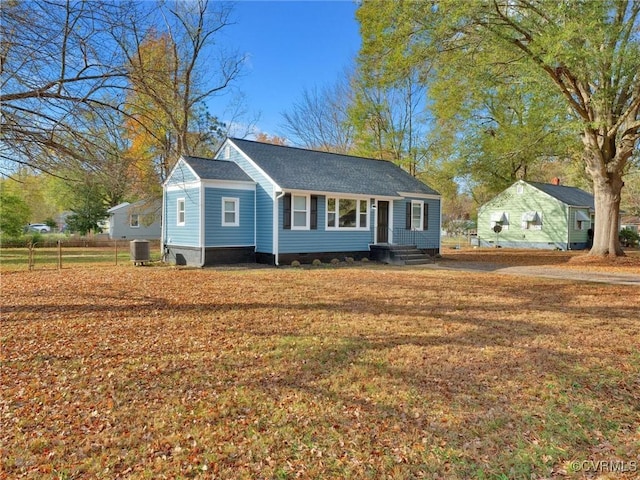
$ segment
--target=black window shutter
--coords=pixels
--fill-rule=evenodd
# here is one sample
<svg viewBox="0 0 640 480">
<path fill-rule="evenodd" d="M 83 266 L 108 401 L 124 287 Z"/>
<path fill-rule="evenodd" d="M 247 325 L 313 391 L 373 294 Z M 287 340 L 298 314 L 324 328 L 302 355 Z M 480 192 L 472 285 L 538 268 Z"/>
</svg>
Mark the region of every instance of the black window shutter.
<svg viewBox="0 0 640 480">
<path fill-rule="evenodd" d="M 283 229 L 291 229 L 291 193 L 286 193 L 283 198 Z"/>
<path fill-rule="evenodd" d="M 429 205 L 425 202 L 423 205 L 423 230 L 427 230 L 428 228 L 429 209 Z"/>
<path fill-rule="evenodd" d="M 412 206 L 411 201 L 408 201 L 406 205 L 406 229 L 409 230 L 411 229 L 411 224 Z"/>
<path fill-rule="evenodd" d="M 310 201 L 310 229 L 315 230 L 317 229 L 318 221 L 318 210 L 317 212 L 318 197 L 314 195 L 312 195 Z"/>
</svg>

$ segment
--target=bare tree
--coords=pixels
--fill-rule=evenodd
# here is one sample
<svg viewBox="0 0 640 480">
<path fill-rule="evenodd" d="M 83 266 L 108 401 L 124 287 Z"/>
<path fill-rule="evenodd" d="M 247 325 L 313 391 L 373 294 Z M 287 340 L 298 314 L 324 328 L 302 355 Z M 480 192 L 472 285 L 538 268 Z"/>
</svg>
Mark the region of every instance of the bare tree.
<svg viewBox="0 0 640 480">
<path fill-rule="evenodd" d="M 345 78 L 331 87 L 307 89 L 303 90 L 300 100 L 295 102 L 291 110 L 282 114 L 284 121 L 283 127 L 293 138 L 294 143 L 298 143 L 307 148 L 317 149 L 339 153 L 348 153 L 353 145 L 353 127 L 349 120 L 348 109 L 353 100 L 349 74 Z"/>
<path fill-rule="evenodd" d="M 37 0 L 26 2 L 6 0 L 2 7 L 0 58 L 2 119 L 0 133 L 0 159 L 10 168 L 19 163 L 52 173 L 74 165 L 79 168 L 99 168 L 102 160 L 93 165 L 94 159 L 113 158 L 113 151 L 127 145 L 113 145 L 106 141 L 105 132 L 112 131 L 114 116 L 151 136 L 166 152 L 160 171 L 165 173 L 178 156 L 201 146 L 202 138 L 193 134 L 198 119 L 214 120 L 215 116 L 201 115 L 199 108 L 206 99 L 224 92 L 239 74 L 244 60 L 240 54 L 226 51 L 218 40 L 220 31 L 231 24 L 231 6 L 226 3 L 210 3 L 206 0 L 154 2 Z M 165 47 L 154 57 L 146 57 L 144 47 L 155 38 L 163 39 Z M 154 128 L 161 121 L 160 128 Z"/>
<path fill-rule="evenodd" d="M 87 134 L 86 122 L 101 118 L 102 112 L 117 108 L 127 74 L 118 47 L 111 40 L 111 32 L 122 10 L 109 3 L 84 1 L 64 2 L 38 0 L 23 2 L 8 0 L 1 8 L 0 81 L 1 122 L 0 127 L 0 159 L 13 165 L 17 163 L 48 171 L 55 170 L 63 158 L 86 162 L 98 144 L 91 134 Z"/>
<path fill-rule="evenodd" d="M 227 91 L 241 72 L 245 57 L 237 52 L 218 47 L 214 52 L 211 47 L 215 44 L 220 32 L 231 24 L 231 5 L 226 3 L 211 3 L 206 0 L 199 0 L 190 2 L 163 2 L 154 14 L 153 24 L 162 26 L 162 30 L 149 29 L 146 17 L 139 23 L 135 18 L 114 35 L 126 57 L 130 72 L 131 93 L 128 97 L 126 109 L 129 115 L 135 119 L 134 126 L 140 134 L 153 137 L 157 153 L 155 160 L 161 180 L 165 178 L 179 156 L 183 154 L 191 154 L 202 138 L 194 134 L 194 125 L 207 116 L 197 118 L 198 108 L 206 100 Z M 225 127 L 215 120 L 214 128 L 223 131 Z"/>
</svg>

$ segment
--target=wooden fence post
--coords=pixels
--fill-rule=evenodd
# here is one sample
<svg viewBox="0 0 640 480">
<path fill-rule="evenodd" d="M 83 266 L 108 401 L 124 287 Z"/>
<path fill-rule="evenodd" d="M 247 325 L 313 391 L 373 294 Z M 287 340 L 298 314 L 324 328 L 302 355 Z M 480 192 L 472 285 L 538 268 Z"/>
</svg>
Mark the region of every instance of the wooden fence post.
<svg viewBox="0 0 640 480">
<path fill-rule="evenodd" d="M 34 248 L 35 244 L 31 239 L 28 243 L 28 269 L 29 271 L 33 270 L 34 266 Z"/>
</svg>

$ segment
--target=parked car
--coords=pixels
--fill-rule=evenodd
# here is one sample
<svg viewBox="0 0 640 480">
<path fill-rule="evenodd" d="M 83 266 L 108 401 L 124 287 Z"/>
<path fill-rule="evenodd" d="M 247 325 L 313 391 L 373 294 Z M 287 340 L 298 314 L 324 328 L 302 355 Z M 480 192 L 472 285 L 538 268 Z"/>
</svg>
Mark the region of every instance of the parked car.
<svg viewBox="0 0 640 480">
<path fill-rule="evenodd" d="M 35 223 L 37 224 L 29 224 L 28 226 L 28 230 L 31 231 L 42 233 L 50 233 L 51 231 L 51 227 L 45 224 L 39 223 Z"/>
</svg>

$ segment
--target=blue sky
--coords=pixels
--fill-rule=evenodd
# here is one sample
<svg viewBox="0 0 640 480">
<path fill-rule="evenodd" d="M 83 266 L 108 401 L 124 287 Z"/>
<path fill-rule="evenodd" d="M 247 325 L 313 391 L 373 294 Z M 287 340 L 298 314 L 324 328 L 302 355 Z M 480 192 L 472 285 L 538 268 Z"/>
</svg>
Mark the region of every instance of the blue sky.
<svg viewBox="0 0 640 480">
<path fill-rule="evenodd" d="M 346 68 L 352 66 L 360 46 L 359 27 L 355 17 L 357 6 L 352 0 L 328 1 L 239 1 L 235 4 L 234 13 L 236 24 L 228 27 L 225 34 L 229 48 L 235 48 L 248 56 L 243 75 L 236 85 L 246 96 L 246 101 L 249 111 L 261 114 L 256 129 L 271 135 L 282 134 L 282 112 L 290 110 L 293 103 L 299 99 L 304 89 L 333 85 Z M 210 106 L 211 113 L 218 114 L 214 102 Z"/>
</svg>

